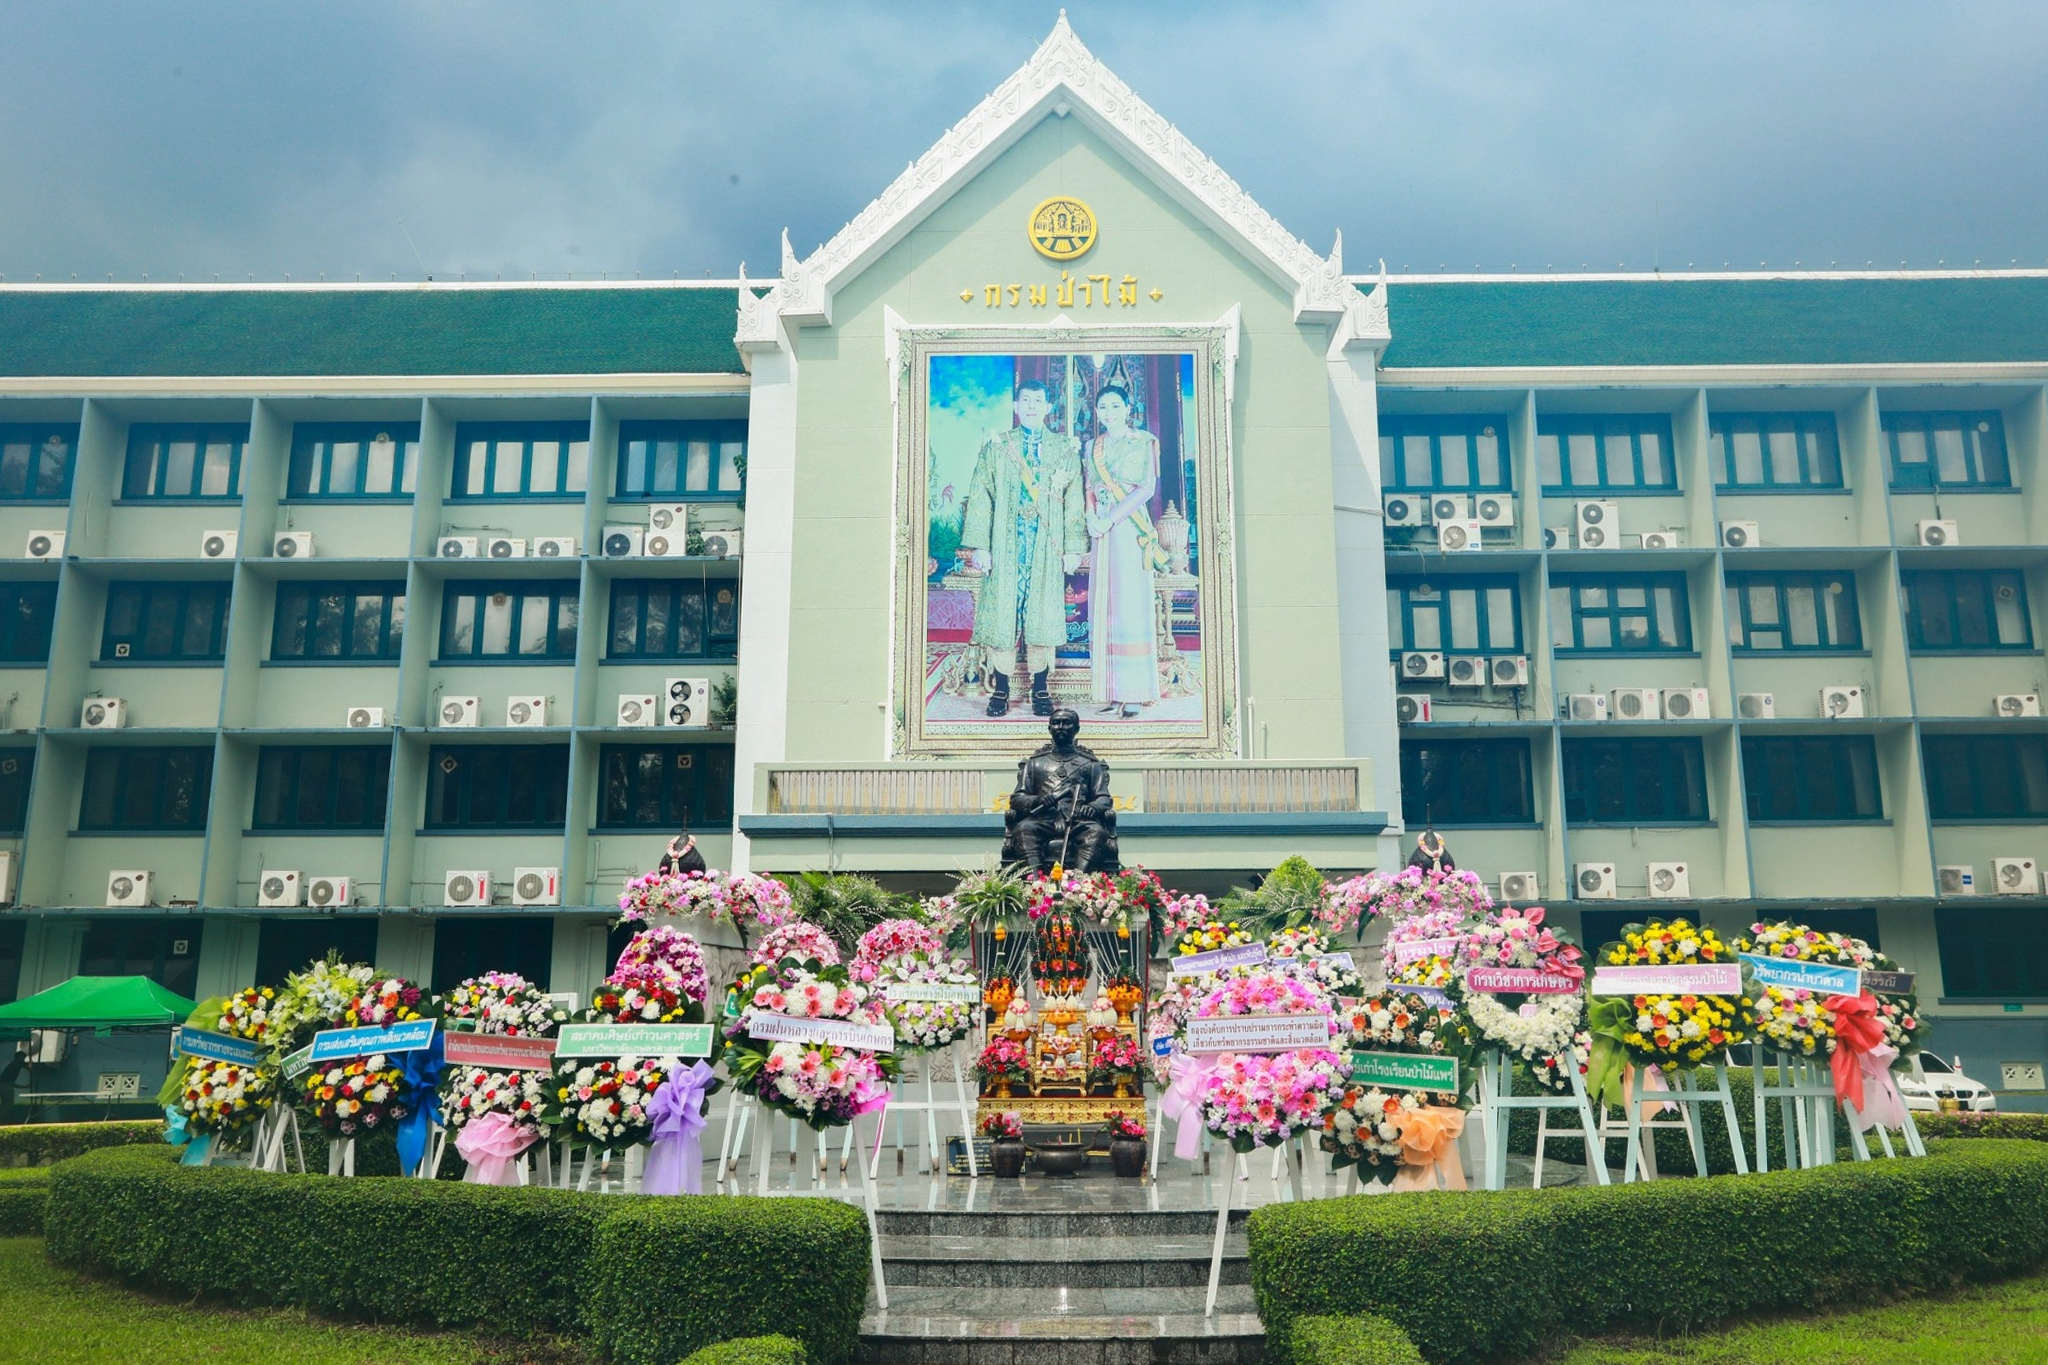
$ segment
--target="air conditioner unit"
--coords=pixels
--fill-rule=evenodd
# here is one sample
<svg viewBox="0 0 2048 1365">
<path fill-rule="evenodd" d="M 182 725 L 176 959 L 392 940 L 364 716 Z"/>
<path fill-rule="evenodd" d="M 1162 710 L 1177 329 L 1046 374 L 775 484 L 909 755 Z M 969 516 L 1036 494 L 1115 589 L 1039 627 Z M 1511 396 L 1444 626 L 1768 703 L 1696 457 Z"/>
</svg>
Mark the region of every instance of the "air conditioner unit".
<svg viewBox="0 0 2048 1365">
<path fill-rule="evenodd" d="M 384 728 L 386 724 L 386 708 L 371 706 L 352 706 L 346 709 L 345 728 L 358 729 Z"/>
<path fill-rule="evenodd" d="M 2039 694 L 2000 694 L 1993 697 L 1994 715 L 2003 718 L 2039 718 L 2042 714 Z"/>
<path fill-rule="evenodd" d="M 14 900 L 13 892 L 14 888 L 14 853 L 10 851 L 0 851 L 0 904 L 12 905 Z"/>
<path fill-rule="evenodd" d="M 1617 882 L 1615 865 L 1604 863 L 1577 863 L 1574 868 L 1574 885 L 1576 897 L 1580 899 L 1615 899 Z"/>
<path fill-rule="evenodd" d="M 1992 888 L 1995 894 L 2008 895 L 2039 895 L 2041 883 L 2036 861 L 2033 857 L 1992 857 Z"/>
<path fill-rule="evenodd" d="M 1611 501 L 1586 501 L 1575 504 L 1574 525 L 1577 549 L 1610 549 L 1619 547 L 1621 530 L 1619 512 L 1619 503 Z"/>
<path fill-rule="evenodd" d="M 302 877 L 299 871 L 276 871 L 266 870 L 259 873 L 257 903 L 259 907 L 297 907 L 300 903 L 302 887 Z"/>
<path fill-rule="evenodd" d="M 1775 719 L 1775 697 L 1773 693 L 1764 692 L 1738 694 L 1736 708 L 1739 718 L 1746 720 Z"/>
<path fill-rule="evenodd" d="M 1557 549 L 1561 542 L 1561 532 L 1556 528 L 1545 527 L 1542 531 L 1542 544 L 1544 549 L 1549 550 Z"/>
<path fill-rule="evenodd" d="M 1400 677 L 1407 681 L 1442 679 L 1445 675 L 1445 661 L 1442 653 L 1434 651 L 1407 651 L 1400 656 Z"/>
<path fill-rule="evenodd" d="M 1916 522 L 1916 544 L 1925 547 L 1946 547 L 1960 544 L 1958 524 L 1952 520 L 1923 519 Z"/>
<path fill-rule="evenodd" d="M 524 538 L 510 537 L 492 537 L 487 539 L 484 546 L 484 554 L 487 558 L 501 560 L 527 557 L 527 542 Z"/>
<path fill-rule="evenodd" d="M 532 552 L 535 557 L 548 558 L 578 558 L 578 543 L 574 537 L 542 537 L 534 539 Z"/>
<path fill-rule="evenodd" d="M 437 543 L 437 556 L 446 559 L 474 559 L 479 557 L 479 538 L 474 536 L 447 535 L 440 538 Z"/>
<path fill-rule="evenodd" d="M 351 879 L 347 877 L 317 876 L 308 878 L 306 882 L 306 903 L 309 907 L 324 909 L 343 907 L 351 904 Z"/>
<path fill-rule="evenodd" d="M 1494 687 L 1525 687 L 1529 685 L 1530 671 L 1528 658 L 1524 656 L 1496 656 L 1489 660 L 1489 680 Z"/>
<path fill-rule="evenodd" d="M 27 537 L 24 557 L 33 560 L 45 560 L 62 559 L 65 554 L 66 532 L 59 530 L 31 530 Z"/>
<path fill-rule="evenodd" d="M 1482 524 L 1475 519 L 1437 521 L 1439 551 L 1447 552 L 1479 551 L 1482 547 Z"/>
<path fill-rule="evenodd" d="M 1822 688 L 1820 694 L 1820 714 L 1823 719 L 1860 718 L 1865 715 L 1865 699 L 1862 687 L 1841 685 Z"/>
<path fill-rule="evenodd" d="M 206 559 L 232 559 L 237 556 L 239 533 L 233 530 L 211 530 L 202 532 L 199 556 Z"/>
<path fill-rule="evenodd" d="M 81 714 L 81 727 L 87 729 L 120 729 L 126 726 L 128 718 L 128 703 L 122 698 L 102 698 L 88 698 L 83 704 Z"/>
<path fill-rule="evenodd" d="M 546 727 L 548 723 L 548 698 L 544 695 L 516 695 L 507 698 L 506 725 L 513 728 L 537 728 Z"/>
<path fill-rule="evenodd" d="M 1475 494 L 1471 501 L 1471 516 L 1484 527 L 1499 528 L 1512 527 L 1514 523 L 1513 502 L 1511 495 L 1505 493 Z"/>
<path fill-rule="evenodd" d="M 680 540 L 687 529 L 689 506 L 685 504 L 657 504 L 648 507 L 648 528 L 650 532 L 671 532 Z"/>
<path fill-rule="evenodd" d="M 1612 689 L 1609 695 L 1608 717 L 1615 720 L 1655 720 L 1661 718 L 1661 699 L 1658 689 L 1634 688 Z"/>
<path fill-rule="evenodd" d="M 53 1066 L 61 1063 L 68 1054 L 69 1035 L 64 1029 L 47 1028 L 29 1031 L 24 1054 L 26 1063 L 31 1066 Z"/>
<path fill-rule="evenodd" d="M 706 557 L 725 558 L 742 558 L 742 533 L 736 530 L 705 530 L 702 534 L 702 552 Z"/>
<path fill-rule="evenodd" d="M 1385 525 L 1408 527 L 1420 526 L 1426 523 L 1425 503 L 1419 495 L 1403 494 L 1393 494 L 1385 497 L 1383 507 Z"/>
<path fill-rule="evenodd" d="M 1650 898 L 1689 899 L 1691 895 L 1687 865 L 1681 862 L 1652 862 L 1647 865 L 1646 882 Z"/>
<path fill-rule="evenodd" d="M 1447 660 L 1447 683 L 1454 688 L 1479 688 L 1485 685 L 1487 677 L 1486 660 L 1463 655 Z"/>
<path fill-rule="evenodd" d="M 1720 524 L 1720 542 L 1723 548 L 1753 548 L 1760 545 L 1758 522 L 1752 521 L 1725 521 Z"/>
<path fill-rule="evenodd" d="M 543 905 L 560 905 L 560 869 L 555 867 L 521 867 L 514 870 L 512 889 L 512 903 L 516 906 Z"/>
<path fill-rule="evenodd" d="M 617 714 L 617 725 L 623 728 L 652 727 L 659 722 L 659 713 L 656 707 L 656 698 L 651 694 L 621 694 L 618 699 Z"/>
<path fill-rule="evenodd" d="M 1605 694 L 1566 694 L 1562 700 L 1562 708 L 1565 719 L 1573 721 L 1604 721 L 1608 718 L 1609 700 Z"/>
<path fill-rule="evenodd" d="M 486 870 L 447 871 L 444 880 L 444 904 L 449 907 L 486 906 L 490 904 L 490 876 Z"/>
<path fill-rule="evenodd" d="M 1642 533 L 1642 548 L 1648 550 L 1681 549 L 1681 533 L 1669 529 Z"/>
<path fill-rule="evenodd" d="M 311 532 L 285 532 L 276 535 L 273 542 L 273 556 L 282 559 L 308 559 L 314 556 L 314 538 Z"/>
<path fill-rule="evenodd" d="M 150 905 L 151 873 L 146 870 L 116 870 L 109 873 L 106 900 L 107 907 L 144 907 Z"/>
<path fill-rule="evenodd" d="M 679 526 L 675 529 L 658 531 L 650 529 L 645 533 L 642 544 L 644 554 L 648 557 L 685 557 L 688 552 L 686 531 Z"/>
<path fill-rule="evenodd" d="M 1526 902 L 1541 899 L 1540 879 L 1539 874 L 1533 871 L 1502 873 L 1500 880 L 1500 899 L 1509 902 Z"/>
<path fill-rule="evenodd" d="M 443 696 L 437 706 L 438 723 L 440 728 L 477 728 L 480 724 L 480 698 L 473 696 Z"/>
<path fill-rule="evenodd" d="M 1417 694 L 1396 694 L 1396 714 L 1397 724 L 1426 724 L 1432 721 L 1432 698 Z"/>
<path fill-rule="evenodd" d="M 1937 867 L 1937 892 L 1942 896 L 1975 895 L 1974 865 L 1943 865 Z"/>
<path fill-rule="evenodd" d="M 1661 714 L 1665 720 L 1693 720 L 1709 718 L 1711 713 L 1709 694 L 1706 688 L 1669 688 L 1660 690 Z"/>
<path fill-rule="evenodd" d="M 1439 493 L 1430 495 L 1428 503 L 1428 516 L 1431 523 L 1440 526 L 1448 522 L 1464 519 L 1467 515 L 1468 502 L 1465 496 Z"/>
<path fill-rule="evenodd" d="M 665 709 L 662 722 L 669 726 L 689 728 L 707 728 L 710 723 L 710 681 L 708 677 L 672 677 L 665 680 Z"/>
<path fill-rule="evenodd" d="M 644 528 L 612 526 L 605 529 L 601 544 L 603 558 L 639 557 L 643 552 Z"/>
</svg>

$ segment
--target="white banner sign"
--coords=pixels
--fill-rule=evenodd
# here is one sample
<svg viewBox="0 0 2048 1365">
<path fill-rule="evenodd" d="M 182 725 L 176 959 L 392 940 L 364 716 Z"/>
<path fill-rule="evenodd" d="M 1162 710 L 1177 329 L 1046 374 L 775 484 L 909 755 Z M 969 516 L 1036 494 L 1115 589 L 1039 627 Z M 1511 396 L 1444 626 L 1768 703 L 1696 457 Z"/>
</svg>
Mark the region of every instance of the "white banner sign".
<svg viewBox="0 0 2048 1365">
<path fill-rule="evenodd" d="M 1490 993 L 1560 994 L 1577 992 L 1581 983 L 1579 978 L 1532 968 L 1498 967 L 1476 967 L 1467 971 L 1464 979 L 1467 990 Z"/>
<path fill-rule="evenodd" d="M 1266 944 L 1254 943 L 1176 957 L 1171 961 L 1170 976 L 1199 975 L 1218 971 L 1225 968 L 1263 963 L 1269 958 Z"/>
<path fill-rule="evenodd" d="M 1322 1014 L 1281 1015 L 1199 1018 L 1187 1020 L 1187 1051 L 1193 1055 L 1211 1055 L 1226 1052 L 1260 1054 L 1287 1052 L 1309 1047 L 1328 1047 L 1331 1037 L 1330 1018 Z"/>
<path fill-rule="evenodd" d="M 888 1000 L 902 1002 L 948 1002 L 974 1004 L 981 1000 L 981 987 L 971 983 L 955 984 L 949 983 L 892 981 L 883 984 L 883 993 Z"/>
<path fill-rule="evenodd" d="M 1404 964 L 1433 956 L 1450 957 L 1456 952 L 1462 940 L 1454 937 L 1399 942 L 1394 945 L 1393 955 L 1397 964 Z"/>
<path fill-rule="evenodd" d="M 894 1028 L 887 1024 L 872 1025 L 846 1020 L 808 1018 L 755 1010 L 743 1018 L 743 1028 L 753 1039 L 774 1042 L 815 1042 L 877 1052 L 892 1052 L 894 1048 Z"/>
<path fill-rule="evenodd" d="M 1588 992 L 1596 996 L 1670 995 L 1701 995 L 1742 996 L 1741 966 L 1737 963 L 1701 963 L 1686 965 L 1602 966 L 1596 968 Z"/>
</svg>

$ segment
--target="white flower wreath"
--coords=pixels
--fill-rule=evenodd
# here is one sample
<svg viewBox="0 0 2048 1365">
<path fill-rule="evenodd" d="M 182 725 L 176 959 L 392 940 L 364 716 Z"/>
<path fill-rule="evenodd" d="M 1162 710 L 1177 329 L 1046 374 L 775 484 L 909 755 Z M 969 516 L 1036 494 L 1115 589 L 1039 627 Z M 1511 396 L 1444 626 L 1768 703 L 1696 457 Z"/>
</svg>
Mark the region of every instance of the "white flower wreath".
<svg viewBox="0 0 2048 1365">
<path fill-rule="evenodd" d="M 1464 992 L 1464 1006 L 1477 1034 L 1488 1043 L 1502 1047 L 1532 1065 L 1566 1050 L 1583 1021 L 1584 999 L 1576 992 L 1527 997 L 1520 1010 L 1508 1008 L 1497 995 L 1476 991 Z"/>
</svg>

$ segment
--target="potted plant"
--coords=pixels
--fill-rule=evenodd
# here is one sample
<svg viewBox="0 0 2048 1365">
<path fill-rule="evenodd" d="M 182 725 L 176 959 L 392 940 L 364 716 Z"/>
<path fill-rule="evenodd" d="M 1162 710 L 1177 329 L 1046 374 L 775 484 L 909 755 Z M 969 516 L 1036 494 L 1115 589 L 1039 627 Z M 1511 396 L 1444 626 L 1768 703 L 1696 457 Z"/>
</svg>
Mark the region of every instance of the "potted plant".
<svg viewBox="0 0 2048 1365">
<path fill-rule="evenodd" d="M 1000 1112 L 989 1115 L 980 1122 L 979 1131 L 990 1138 L 990 1163 L 994 1176 L 1002 1178 L 1014 1178 L 1020 1176 L 1026 1157 L 1026 1148 L 1022 1140 L 1023 1130 L 1020 1114 L 1014 1112 Z"/>
<path fill-rule="evenodd" d="M 996 1098 L 1010 1099 L 1013 1085 L 1028 1080 L 1029 1059 L 1024 1045 L 1009 1037 L 998 1037 L 989 1042 L 978 1058 L 975 1068 L 978 1076 L 989 1084 L 991 1094 Z"/>
<path fill-rule="evenodd" d="M 1118 1177 L 1137 1178 L 1144 1174 L 1147 1156 L 1147 1131 L 1143 1121 L 1117 1111 L 1108 1115 L 1106 1127 L 1110 1137 L 1110 1153 L 1113 1172 Z"/>
<path fill-rule="evenodd" d="M 1137 1075 L 1140 1059 L 1137 1039 L 1123 1035 L 1107 1034 L 1098 1038 L 1093 1049 L 1090 1062 L 1089 1079 L 1093 1086 L 1114 1085 L 1114 1098 L 1129 1098 Z"/>
</svg>

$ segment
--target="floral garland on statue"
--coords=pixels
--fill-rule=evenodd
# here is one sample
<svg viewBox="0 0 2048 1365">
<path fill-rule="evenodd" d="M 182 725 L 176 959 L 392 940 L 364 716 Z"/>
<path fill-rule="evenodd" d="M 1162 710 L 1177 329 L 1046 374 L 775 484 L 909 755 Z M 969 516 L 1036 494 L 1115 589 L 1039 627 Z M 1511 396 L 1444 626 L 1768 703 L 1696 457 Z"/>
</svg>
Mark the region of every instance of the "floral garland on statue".
<svg viewBox="0 0 2048 1365">
<path fill-rule="evenodd" d="M 1453 991 L 1475 1042 L 1504 1050 L 1525 1073 L 1555 1092 L 1570 1090 L 1570 1075 L 1561 1059 L 1570 1051 L 1585 1022 L 1584 970 L 1580 948 L 1545 924 L 1546 911 L 1541 907 L 1496 906 L 1465 933 L 1456 958 L 1461 973 Z M 1495 968 L 1536 971 L 1573 983 L 1569 989 L 1538 992 L 1502 992 L 1471 988 L 1472 972 Z"/>
<path fill-rule="evenodd" d="M 1175 1072 L 1173 1085 L 1179 1097 L 1192 1092 L 1204 1126 L 1240 1153 L 1283 1143 L 1299 1132 L 1320 1127 L 1340 1085 L 1344 1061 L 1329 1046 L 1318 1046 L 1267 1054 L 1223 1053 L 1197 1059 Z M 1329 999 L 1315 985 L 1290 971 L 1261 965 L 1227 969 L 1204 979 L 1205 990 L 1188 1011 L 1188 1019 L 1300 1014 L 1330 1015 Z M 1185 1153 L 1184 1141 L 1176 1150 Z"/>
<path fill-rule="evenodd" d="M 1084 957 L 1079 928 L 1074 919 L 1063 911 L 1055 911 L 1041 921 L 1031 969 L 1042 995 L 1061 998 L 1078 996 L 1085 987 L 1089 973 Z"/>
<path fill-rule="evenodd" d="M 601 1148 L 616 1149 L 647 1143 L 653 1135 L 650 1107 L 660 1088 L 689 1067 L 680 1057 L 639 1055 L 614 1058 L 558 1058 L 552 1072 L 553 1101 L 542 1121 Z M 710 984 L 701 949 L 693 937 L 666 925 L 637 932 L 623 949 L 614 970 L 573 1022 L 615 1024 L 701 1022 Z"/>
<path fill-rule="evenodd" d="M 769 930 L 790 920 L 793 904 L 788 888 L 777 880 L 752 874 L 711 870 L 665 874 L 653 872 L 629 879 L 619 902 L 622 921 L 644 923 L 656 918 L 685 918 L 699 914 L 712 923 L 731 923 L 744 934 L 748 926 Z"/>
<path fill-rule="evenodd" d="M 1311 925 L 1280 929 L 1267 940 L 1269 960 L 1285 962 L 1310 979 L 1327 996 L 1334 998 L 1342 996 L 1355 997 L 1364 989 L 1363 978 L 1347 955 L 1335 953 L 1326 935 Z"/>
<path fill-rule="evenodd" d="M 785 962 L 783 970 L 757 966 L 729 992 L 723 1061 L 739 1089 L 777 1112 L 801 1120 L 816 1130 L 843 1125 L 881 1101 L 900 1066 L 894 1054 L 824 1042 L 754 1039 L 747 1026 L 755 1013 L 876 1025 L 888 1023 L 882 1001 L 840 966 L 789 969 Z"/>
<path fill-rule="evenodd" d="M 441 1075 L 440 1114 L 443 1127 L 456 1134 L 472 1120 L 489 1113 L 502 1113 L 522 1132 L 538 1138 L 550 1105 L 552 1067 L 513 1069 L 449 1065 Z M 537 986 L 516 973 L 492 972 L 464 981 L 442 997 L 443 1017 L 451 1023 L 465 1022 L 476 1034 L 517 1037 L 549 1037 L 570 1015 Z"/>
<path fill-rule="evenodd" d="M 1064 913 L 1082 922 L 1104 927 L 1120 923 L 1128 926 L 1128 910 L 1116 876 L 1108 873 L 1066 873 L 1058 878 L 1035 874 L 1027 879 L 1027 914 L 1030 920 L 1038 921 L 1053 913 Z"/>
<path fill-rule="evenodd" d="M 425 1100 L 407 1084 L 402 1054 L 376 1053 L 313 1067 L 302 1077 L 296 1103 L 328 1131 L 345 1137 L 396 1125 Z M 402 978 L 373 975 L 367 986 L 328 1026 L 333 1028 L 386 1027 L 427 1017 L 420 1007 L 426 997 L 419 987 Z"/>
<path fill-rule="evenodd" d="M 1320 1149 L 1332 1155 L 1332 1171 L 1358 1166 L 1361 1178 L 1392 1184 L 1404 1166 L 1419 1172 L 1446 1158 L 1446 1149 L 1462 1131 L 1464 1110 L 1469 1106 L 1469 1072 L 1453 1031 L 1444 1027 L 1443 1015 L 1424 998 L 1393 989 L 1348 1006 L 1340 1016 L 1340 1027 L 1353 1050 L 1412 1055 L 1457 1056 L 1461 1063 L 1461 1090 L 1457 1096 L 1346 1083 L 1335 1098 L 1322 1126 Z"/>
<path fill-rule="evenodd" d="M 840 965 L 841 954 L 837 944 L 825 930 L 799 919 L 771 929 L 759 939 L 750 951 L 750 958 L 754 966 L 775 966 L 787 958 L 800 962 L 814 961 L 823 966 Z"/>
<path fill-rule="evenodd" d="M 192 1133 L 227 1135 L 259 1120 L 277 1095 L 277 1067 L 268 1050 L 262 1059 L 252 1064 L 188 1056 L 174 1084 L 176 1094 L 165 1102 L 184 1116 L 185 1125 Z M 245 990 L 218 1002 L 217 1010 L 210 1001 L 185 1022 L 188 1028 L 204 1029 L 267 1046 L 273 1042 L 277 992 L 271 987 Z"/>
</svg>

